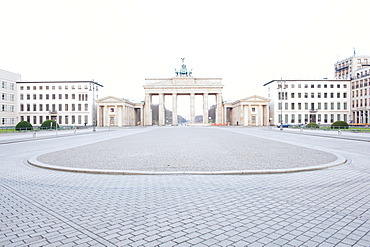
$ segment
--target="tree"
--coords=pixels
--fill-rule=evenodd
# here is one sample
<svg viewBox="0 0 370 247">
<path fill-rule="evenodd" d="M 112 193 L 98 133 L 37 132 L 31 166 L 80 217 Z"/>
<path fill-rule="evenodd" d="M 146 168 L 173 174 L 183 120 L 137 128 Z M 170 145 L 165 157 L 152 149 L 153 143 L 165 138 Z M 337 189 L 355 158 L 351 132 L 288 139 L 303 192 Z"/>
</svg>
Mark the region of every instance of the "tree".
<svg viewBox="0 0 370 247">
<path fill-rule="evenodd" d="M 48 120 L 44 121 L 41 125 L 40 128 L 46 129 L 51 128 L 55 129 L 56 127 L 59 128 L 59 124 L 55 123 L 57 122 L 53 120 Z"/>
</svg>

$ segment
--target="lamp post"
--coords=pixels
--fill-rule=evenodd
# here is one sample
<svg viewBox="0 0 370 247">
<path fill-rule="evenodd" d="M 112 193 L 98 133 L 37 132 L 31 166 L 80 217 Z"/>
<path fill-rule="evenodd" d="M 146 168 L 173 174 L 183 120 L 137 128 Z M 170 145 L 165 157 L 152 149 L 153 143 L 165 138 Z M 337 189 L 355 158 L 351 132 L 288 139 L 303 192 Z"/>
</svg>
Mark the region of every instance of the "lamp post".
<svg viewBox="0 0 370 247">
<path fill-rule="evenodd" d="M 92 111 L 93 119 L 92 117 L 93 125 L 93 132 L 97 131 L 96 130 L 96 115 L 95 98 L 95 91 L 97 94 L 98 90 L 98 86 L 103 87 L 102 85 L 98 83 L 93 81 L 90 82 L 90 87 L 89 91 L 92 91 L 92 95 L 93 99 L 92 103 L 93 103 L 92 107 Z"/>
<path fill-rule="evenodd" d="M 283 90 L 287 89 L 285 87 L 285 81 L 280 80 L 279 82 L 278 80 L 278 89 L 280 89 L 280 97 L 281 107 L 280 111 L 281 109 L 280 129 L 282 132 L 283 128 L 283 99 L 284 97 Z M 284 85 L 284 89 L 283 87 Z"/>
</svg>

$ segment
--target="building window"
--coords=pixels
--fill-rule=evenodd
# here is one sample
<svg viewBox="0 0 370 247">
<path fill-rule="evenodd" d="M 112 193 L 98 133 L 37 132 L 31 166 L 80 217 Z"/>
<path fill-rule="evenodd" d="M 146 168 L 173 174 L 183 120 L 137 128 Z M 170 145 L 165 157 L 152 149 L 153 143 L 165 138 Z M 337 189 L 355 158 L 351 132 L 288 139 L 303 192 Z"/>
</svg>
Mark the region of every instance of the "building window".
<svg viewBox="0 0 370 247">
<path fill-rule="evenodd" d="M 43 95 L 41 94 L 39 94 L 39 99 L 42 100 L 43 99 Z"/>
<path fill-rule="evenodd" d="M 24 105 L 22 103 L 20 106 L 20 111 L 24 111 Z"/>
<path fill-rule="evenodd" d="M 321 94 L 320 91 L 317 95 L 317 98 L 321 98 Z"/>
<path fill-rule="evenodd" d="M 27 104 L 27 111 L 31 111 L 31 109 L 30 104 Z"/>
<path fill-rule="evenodd" d="M 75 94 L 72 94 L 72 99 L 75 99 Z"/>
<path fill-rule="evenodd" d="M 291 103 L 291 110 L 295 110 L 295 104 L 293 103 Z"/>
<path fill-rule="evenodd" d="M 33 100 L 36 100 L 37 99 L 37 95 L 35 94 L 33 94 Z"/>
<path fill-rule="evenodd" d="M 301 93 L 298 93 L 298 98 L 301 98 Z"/>
<path fill-rule="evenodd" d="M 316 109 L 321 110 L 321 103 L 319 101 L 318 106 L 318 108 Z"/>
<path fill-rule="evenodd" d="M 308 110 L 308 103 L 306 101 L 305 106 L 305 110 Z"/>
<path fill-rule="evenodd" d="M 49 86 L 44 87 L 47 89 L 45 90 L 49 90 Z"/>
<path fill-rule="evenodd" d="M 72 104 L 72 111 L 75 111 L 75 104 Z"/>
<path fill-rule="evenodd" d="M 343 93 L 343 98 L 347 98 L 347 93 Z"/>
<path fill-rule="evenodd" d="M 340 110 L 340 103 L 338 101 L 337 106 L 337 110 Z"/>
<path fill-rule="evenodd" d="M 37 111 L 37 105 L 35 104 L 33 104 L 33 111 Z"/>
<path fill-rule="evenodd" d="M 343 104 L 343 109 L 346 110 L 347 110 L 347 103 L 345 101 Z"/>
<path fill-rule="evenodd" d="M 324 103 L 324 110 L 328 110 L 328 103 Z"/>
<path fill-rule="evenodd" d="M 293 113 L 291 116 L 291 123 L 295 123 L 295 115 Z"/>
<path fill-rule="evenodd" d="M 81 111 L 82 109 L 82 105 L 80 104 L 78 104 L 78 111 Z"/>
<path fill-rule="evenodd" d="M 319 84 L 318 83 L 317 88 L 321 88 L 321 84 Z"/>
<path fill-rule="evenodd" d="M 331 115 L 331 119 L 330 120 L 332 124 L 334 121 L 334 114 L 330 114 Z"/>
<path fill-rule="evenodd" d="M 68 111 L 68 104 L 65 104 L 65 111 Z"/>
<path fill-rule="evenodd" d="M 314 98 L 314 93 L 311 93 L 311 98 Z"/>
<path fill-rule="evenodd" d="M 324 98 L 327 98 L 327 93 L 324 93 Z"/>
<path fill-rule="evenodd" d="M 334 88 L 334 84 L 330 84 L 330 88 Z"/>
<path fill-rule="evenodd" d="M 328 114 L 324 114 L 324 123 L 328 123 Z"/>
<path fill-rule="evenodd" d="M 311 84 L 311 88 L 314 88 L 314 84 Z"/>
<path fill-rule="evenodd" d="M 59 99 L 62 99 L 62 94 L 59 94 Z"/>
<path fill-rule="evenodd" d="M 318 123 L 322 122 L 321 121 L 321 114 L 316 115 L 318 116 Z"/>
<path fill-rule="evenodd" d="M 27 94 L 27 100 L 30 100 L 30 94 Z"/>
<path fill-rule="evenodd" d="M 46 111 L 47 111 L 51 110 L 49 108 L 49 104 L 44 105 L 46 106 Z"/>
<path fill-rule="evenodd" d="M 85 111 L 88 111 L 88 104 L 85 104 Z"/>
<path fill-rule="evenodd" d="M 39 104 L 39 111 L 43 111 L 43 105 L 41 104 Z"/>
<path fill-rule="evenodd" d="M 308 98 L 308 93 L 305 93 L 304 96 L 304 98 Z"/>
<path fill-rule="evenodd" d="M 114 112 L 114 108 L 110 108 L 110 112 Z"/>
<path fill-rule="evenodd" d="M 46 94 L 45 97 L 46 100 L 50 99 L 49 98 L 49 94 Z"/>
<path fill-rule="evenodd" d="M 24 98 L 23 94 L 20 94 L 20 100 L 23 100 Z"/>
<path fill-rule="evenodd" d="M 59 111 L 62 111 L 62 104 L 59 104 L 58 109 L 59 107 Z"/>
<path fill-rule="evenodd" d="M 301 110 L 301 103 L 298 103 L 298 110 Z"/>
<path fill-rule="evenodd" d="M 65 99 L 68 99 L 68 94 L 65 94 Z"/>
<path fill-rule="evenodd" d="M 334 98 L 334 93 L 330 93 L 330 98 Z"/>
<path fill-rule="evenodd" d="M 340 93 L 337 93 L 337 98 L 340 98 Z"/>
<path fill-rule="evenodd" d="M 291 98 L 294 98 L 294 93 L 291 93 Z"/>
<path fill-rule="evenodd" d="M 288 103 L 285 103 L 285 110 L 288 110 Z M 286 120 L 286 122 L 287 122 L 287 121 Z"/>
<path fill-rule="evenodd" d="M 308 88 L 308 84 L 306 84 L 305 83 L 304 88 Z"/>
<path fill-rule="evenodd" d="M 334 103 L 331 103 L 331 110 L 334 110 Z"/>
<path fill-rule="evenodd" d="M 56 95 L 54 94 L 52 94 L 52 99 L 56 99 Z"/>
<path fill-rule="evenodd" d="M 327 84 L 324 84 L 324 88 L 327 88 Z"/>
</svg>

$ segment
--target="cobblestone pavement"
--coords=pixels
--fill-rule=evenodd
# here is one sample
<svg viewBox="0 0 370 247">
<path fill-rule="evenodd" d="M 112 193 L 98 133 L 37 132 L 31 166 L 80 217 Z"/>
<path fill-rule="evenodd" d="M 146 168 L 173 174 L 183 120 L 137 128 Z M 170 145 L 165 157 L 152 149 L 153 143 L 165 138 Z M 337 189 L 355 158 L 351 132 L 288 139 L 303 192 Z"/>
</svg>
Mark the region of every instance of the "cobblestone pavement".
<svg viewBox="0 0 370 247">
<path fill-rule="evenodd" d="M 137 135 L 144 132 L 156 132 L 158 128 L 128 128 L 107 132 L 99 132 L 88 135 L 71 136 L 0 145 L 0 245 L 7 246 L 168 246 L 370 246 L 370 202 L 369 142 L 297 134 L 289 132 L 254 128 L 236 128 L 228 127 L 229 132 L 309 148 L 317 148 L 325 152 L 339 153 L 349 160 L 348 164 L 322 170 L 295 173 L 260 175 L 189 175 L 151 176 L 137 175 L 127 176 L 72 173 L 42 169 L 28 165 L 25 160 L 36 154 L 43 154 L 108 140 L 122 136 Z M 280 155 L 288 155 L 287 150 Z"/>
<path fill-rule="evenodd" d="M 265 170 L 297 168 L 327 164 L 338 160 L 337 156 L 323 151 L 261 138 L 228 131 L 224 128 L 170 127 L 168 128 L 159 128 L 155 131 L 151 131 L 109 140 L 96 143 L 49 153 L 40 156 L 35 159 L 48 165 L 73 168 L 120 170 L 151 171 L 158 172 L 187 172 L 192 171 L 199 172 L 203 171 L 210 172 L 228 171 Z"/>
</svg>

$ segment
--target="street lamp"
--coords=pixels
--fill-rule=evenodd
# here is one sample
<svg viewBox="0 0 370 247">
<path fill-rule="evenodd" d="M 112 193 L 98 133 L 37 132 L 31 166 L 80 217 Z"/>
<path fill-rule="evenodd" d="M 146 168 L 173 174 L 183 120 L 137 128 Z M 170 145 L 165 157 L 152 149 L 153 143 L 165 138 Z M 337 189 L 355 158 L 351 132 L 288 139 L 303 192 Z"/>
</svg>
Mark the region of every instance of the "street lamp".
<svg viewBox="0 0 370 247">
<path fill-rule="evenodd" d="M 89 91 L 92 91 L 93 103 L 92 113 L 93 115 L 93 132 L 97 131 L 96 130 L 96 113 L 95 98 L 97 95 L 95 97 L 95 92 L 97 93 L 98 91 L 98 86 L 103 87 L 102 85 L 98 83 L 93 81 L 90 82 L 90 87 Z"/>
<path fill-rule="evenodd" d="M 281 112 L 280 127 L 280 130 L 283 130 L 283 101 L 284 95 L 283 90 L 287 89 L 286 88 L 285 85 L 285 81 L 280 80 L 279 82 L 278 80 L 278 89 L 280 89 L 280 93 L 281 109 L 280 108 Z"/>
</svg>

